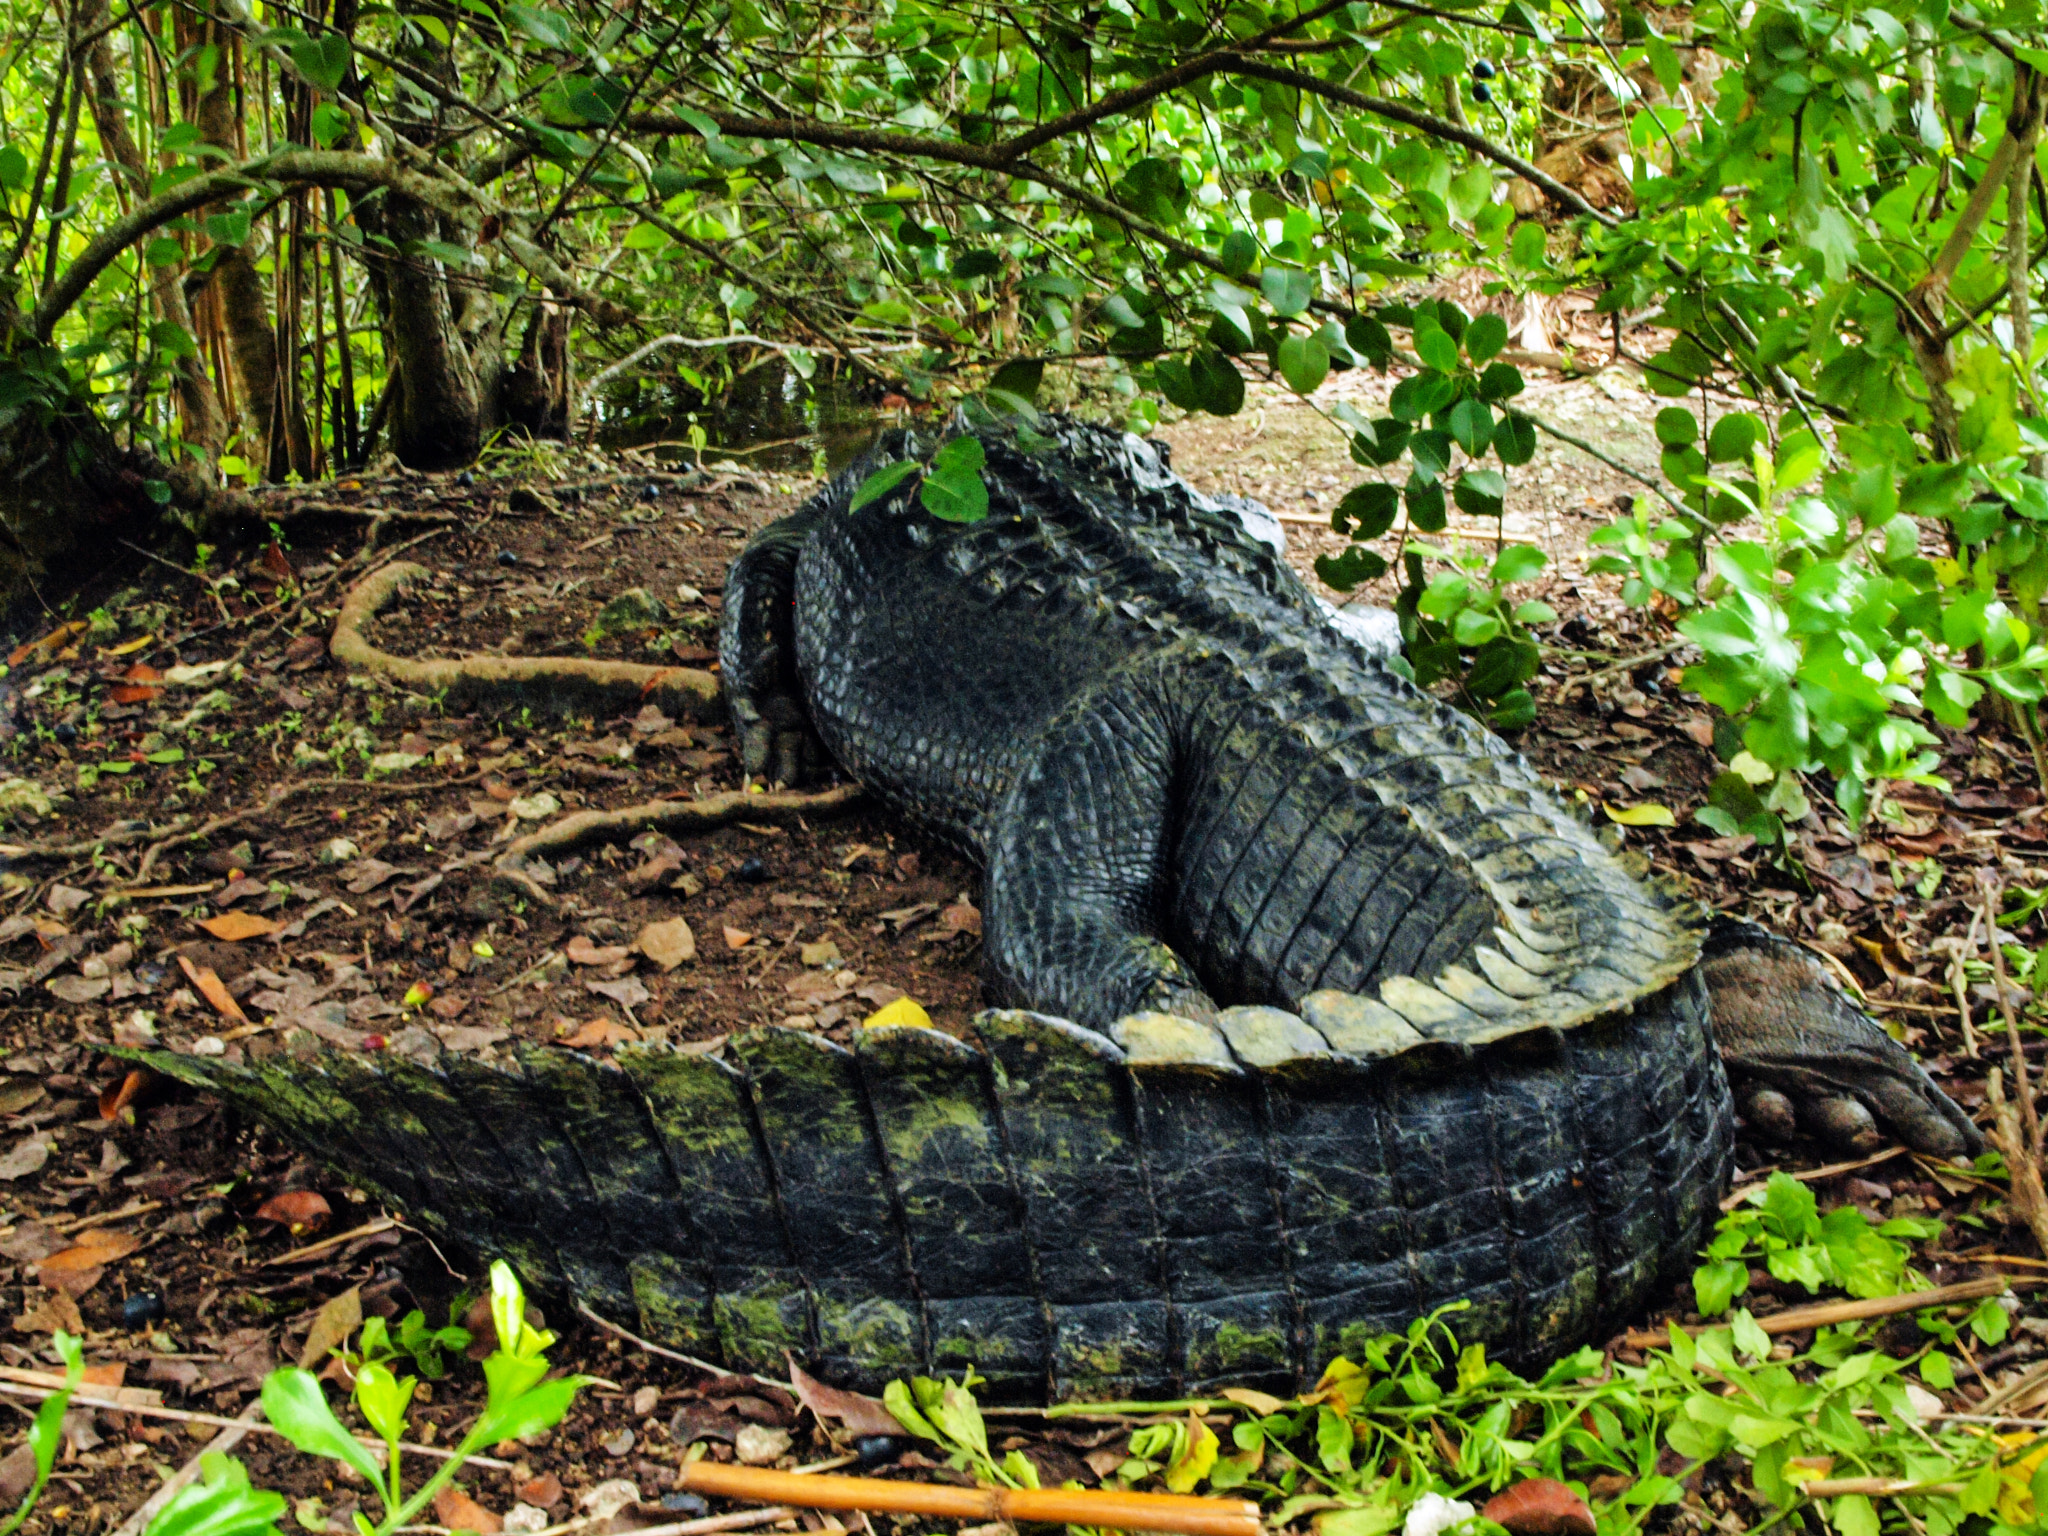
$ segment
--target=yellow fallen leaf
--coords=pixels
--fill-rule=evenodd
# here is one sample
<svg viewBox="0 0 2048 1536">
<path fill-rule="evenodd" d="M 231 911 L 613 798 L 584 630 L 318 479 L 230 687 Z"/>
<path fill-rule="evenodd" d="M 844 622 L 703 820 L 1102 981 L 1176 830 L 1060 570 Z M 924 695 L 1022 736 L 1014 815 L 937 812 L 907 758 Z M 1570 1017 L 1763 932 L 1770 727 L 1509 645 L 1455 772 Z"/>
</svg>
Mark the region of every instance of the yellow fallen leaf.
<svg viewBox="0 0 2048 1536">
<path fill-rule="evenodd" d="M 1269 1416 L 1282 1412 L 1286 1405 L 1283 1401 L 1269 1394 L 1252 1389 L 1232 1386 L 1223 1390 L 1219 1395 L 1225 1399 L 1249 1408 L 1262 1416 Z"/>
<path fill-rule="evenodd" d="M 1646 803 L 1640 805 L 1618 808 L 1610 804 L 1604 806 L 1605 813 L 1611 821 L 1628 826 L 1645 826 L 1672 827 L 1676 825 L 1675 817 L 1669 807 L 1656 803 Z"/>
<path fill-rule="evenodd" d="M 930 1028 L 931 1021 L 927 1011 L 906 995 L 887 1004 L 863 1020 L 863 1028 L 912 1027 Z"/>
<path fill-rule="evenodd" d="M 218 940 L 232 943 L 276 933 L 281 924 L 253 913 L 231 910 L 200 922 L 200 926 Z"/>
<path fill-rule="evenodd" d="M 146 634 L 138 638 L 102 652 L 107 657 L 119 657 L 135 653 L 152 644 L 155 638 L 154 634 Z"/>
<path fill-rule="evenodd" d="M 1170 1492 L 1188 1495 L 1212 1470 L 1217 1459 L 1220 1443 L 1217 1436 L 1197 1414 L 1191 1411 L 1187 1425 L 1188 1435 L 1183 1454 L 1163 1473 L 1163 1481 Z"/>
</svg>

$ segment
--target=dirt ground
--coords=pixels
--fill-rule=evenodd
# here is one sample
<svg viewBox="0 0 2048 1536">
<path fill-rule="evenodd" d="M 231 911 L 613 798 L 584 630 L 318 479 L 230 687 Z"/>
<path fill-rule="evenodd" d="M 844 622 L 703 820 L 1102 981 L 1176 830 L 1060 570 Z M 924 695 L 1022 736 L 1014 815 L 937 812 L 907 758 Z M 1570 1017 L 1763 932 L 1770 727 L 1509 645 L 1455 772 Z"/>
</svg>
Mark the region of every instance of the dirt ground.
<svg viewBox="0 0 2048 1536">
<path fill-rule="evenodd" d="M 235 1417 L 273 1364 L 296 1359 L 322 1304 L 355 1287 L 366 1310 L 445 1317 L 478 1275 L 215 1101 L 129 1072 L 101 1047 L 152 1042 L 232 1059 L 261 1057 L 294 1027 L 360 1050 L 479 1049 L 519 1038 L 603 1051 L 632 1038 L 700 1042 L 763 1023 L 790 1022 L 843 1038 L 875 1009 L 907 994 L 944 1029 L 964 1026 L 978 1005 L 978 877 L 974 869 L 882 812 L 640 841 L 555 861 L 552 911 L 495 881 L 490 861 L 510 838 L 563 813 L 739 787 L 729 734 L 645 709 L 587 721 L 468 714 L 335 669 L 325 647 L 342 591 L 389 557 L 422 561 L 436 578 L 374 626 L 376 644 L 403 655 L 555 654 L 708 664 L 727 563 L 750 533 L 797 503 L 809 482 L 722 469 L 676 476 L 646 460 L 539 450 L 494 458 L 473 478 L 384 474 L 317 489 L 332 514 L 291 519 L 279 545 L 214 552 L 204 571 L 122 550 L 80 601 L 21 630 L 0 688 L 0 803 L 9 814 L 0 884 L 0 1211 L 0 1355 L 13 1370 L 49 1368 L 48 1329 L 84 1328 L 89 1355 L 171 1410 Z M 1624 610 L 1611 580 L 1584 576 L 1584 540 L 1637 485 L 1548 438 L 1511 493 L 1505 536 L 1542 543 L 1553 568 L 1534 588 L 1564 615 L 1521 748 L 1568 792 L 1605 805 L 1668 804 L 1678 825 L 1624 834 L 1713 905 L 1750 913 L 1821 948 L 1968 1107 L 1982 1105 L 1986 1017 L 1998 1001 L 1978 938 L 1979 881 L 2048 890 L 2039 794 L 2025 749 L 1993 733 L 1945 736 L 1953 795 L 1911 790 L 1859 833 L 1822 810 L 1797 832 L 1790 872 L 1690 821 L 1715 770 L 1708 712 L 1674 687 L 1684 657 L 1661 619 Z M 795 1432 L 784 1463 L 813 1463 L 836 1451 L 777 1389 L 693 1370 L 557 1314 L 562 1361 L 606 1378 L 558 1433 L 473 1472 L 469 1491 L 492 1520 L 523 1506 L 564 1520 L 601 1484 L 632 1483 L 618 1530 L 701 1510 L 671 1489 L 686 1443 L 729 1457 L 741 1426 Z M 1331 547 L 1326 512 L 1355 478 L 1336 433 L 1305 407 L 1259 389 L 1241 417 L 1167 427 L 1179 467 L 1198 484 L 1258 495 L 1287 519 L 1298 564 Z M 77 1409 L 53 1487 L 28 1532 L 111 1532 L 218 1427 L 114 1409 Z M 1993 1254 L 2038 1263 L 2024 1229 L 2005 1230 L 1979 1184 L 1897 1158 L 1817 1182 L 1823 1203 L 1965 1218 L 1917 1262 L 1935 1284 L 1973 1276 Z M 1535 382 L 1523 403 L 1645 472 L 1654 465 L 1653 402 L 1625 372 Z M 357 1494 L 259 1433 L 238 1448 L 257 1482 L 289 1492 L 302 1530 L 343 1530 Z M 1104 1432 L 1027 1423 L 1017 1442 L 1056 1475 L 1093 1483 Z M 476 1410 L 477 1373 L 459 1365 L 421 1411 L 445 1440 Z M 1972 1403 L 2043 1349 L 2029 1327 L 1950 1395 Z M 635 947 L 649 925 L 687 921 L 695 955 L 667 968 Z M 1819 1165 L 1831 1153 L 1742 1146 L 1741 1168 Z M 1358 400 L 1388 386 L 1354 374 L 1325 387 Z M 2031 948 L 2045 937 L 2036 916 L 2008 933 Z M 1762 1275 L 1754 1308 L 1783 1305 Z M 105 1262 L 77 1263 L 91 1232 Z"/>
</svg>

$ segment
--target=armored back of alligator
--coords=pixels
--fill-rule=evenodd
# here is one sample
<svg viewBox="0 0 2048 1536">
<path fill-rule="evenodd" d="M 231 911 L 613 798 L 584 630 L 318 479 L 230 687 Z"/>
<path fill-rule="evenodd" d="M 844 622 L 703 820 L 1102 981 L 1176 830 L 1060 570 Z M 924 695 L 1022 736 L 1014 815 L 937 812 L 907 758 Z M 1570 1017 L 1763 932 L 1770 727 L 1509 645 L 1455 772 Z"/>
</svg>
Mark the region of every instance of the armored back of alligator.
<svg viewBox="0 0 2048 1536">
<path fill-rule="evenodd" d="M 721 654 L 747 767 L 791 779 L 826 751 L 871 789 L 984 862 L 988 990 L 1012 1009 L 981 1014 L 968 1041 L 921 1029 L 859 1030 L 852 1050 L 802 1031 L 760 1029 L 709 1053 L 627 1048 L 611 1064 L 548 1046 L 423 1063 L 319 1053 L 243 1065 L 158 1053 L 162 1069 L 232 1096 L 398 1209 L 657 1341 L 735 1368 L 777 1368 L 786 1350 L 849 1384 L 974 1365 L 1005 1395 L 1172 1396 L 1229 1382 L 1300 1383 L 1349 1340 L 1461 1301 L 1460 1336 L 1528 1361 L 1595 1337 L 1688 1267 L 1730 1164 L 1734 1110 L 1708 1018 L 1708 981 L 1737 997 L 1725 1018 L 1763 1082 L 1863 1099 L 1930 1151 L 1967 1144 L 1968 1121 L 1790 945 L 1745 929 L 1700 966 L 1701 922 L 1691 908 L 1638 879 L 1555 800 L 1521 759 L 1334 627 L 1275 552 L 1136 441 L 1065 423 L 1037 442 L 986 432 L 992 515 L 964 529 L 925 516 L 911 486 L 853 512 L 862 466 L 752 542 L 729 576 Z"/>
</svg>

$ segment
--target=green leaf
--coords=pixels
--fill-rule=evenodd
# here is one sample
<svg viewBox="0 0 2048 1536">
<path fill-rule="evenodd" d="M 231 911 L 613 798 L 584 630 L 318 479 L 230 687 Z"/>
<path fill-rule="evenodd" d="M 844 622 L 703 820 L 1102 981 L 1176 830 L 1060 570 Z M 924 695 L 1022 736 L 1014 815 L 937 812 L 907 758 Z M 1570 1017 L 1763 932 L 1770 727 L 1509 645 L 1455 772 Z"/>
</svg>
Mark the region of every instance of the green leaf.
<svg viewBox="0 0 2048 1536">
<path fill-rule="evenodd" d="M 467 1438 L 477 1445 L 489 1445 L 505 1440 L 516 1440 L 555 1427 L 566 1415 L 577 1393 L 590 1379 L 578 1374 L 543 1382 L 499 1405 L 489 1407 L 472 1428 Z"/>
<path fill-rule="evenodd" d="M 1707 454 L 1709 459 L 1718 463 L 1748 463 L 1754 446 L 1762 437 L 1762 423 L 1755 415 L 1745 412 L 1734 412 L 1721 417 L 1713 423 L 1708 439 Z"/>
<path fill-rule="evenodd" d="M 508 3 L 503 8 L 504 19 L 532 40 L 546 47 L 566 51 L 574 40 L 570 21 L 557 13 L 518 3 Z"/>
<path fill-rule="evenodd" d="M 1233 230 L 1224 236 L 1219 248 L 1219 257 L 1228 275 L 1234 278 L 1242 278 L 1257 261 L 1259 253 L 1258 243 L 1251 234 L 1241 230 Z"/>
<path fill-rule="evenodd" d="M 1260 284 L 1261 290 L 1276 315 L 1284 318 L 1301 314 L 1307 309 L 1314 294 L 1315 279 L 1312 273 L 1296 268 L 1269 264 L 1261 273 Z"/>
<path fill-rule="evenodd" d="M 915 459 L 903 459 L 886 465 L 867 476 L 856 490 L 849 505 L 849 511 L 857 511 L 886 496 L 899 485 L 920 471 L 921 465 Z"/>
<path fill-rule="evenodd" d="M 384 1364 L 368 1360 L 358 1368 L 354 1395 L 358 1407 L 373 1430 L 388 1442 L 402 1440 L 407 1426 L 406 1417 L 417 1383 L 413 1378 L 400 1379 Z"/>
<path fill-rule="evenodd" d="M 337 91 L 348 72 L 352 56 L 348 38 L 339 32 L 330 32 L 316 38 L 304 37 L 292 43 L 289 52 L 294 65 L 307 80 L 322 90 L 332 92 Z"/>
<path fill-rule="evenodd" d="M 309 1371 L 290 1366 L 273 1372 L 265 1380 L 261 1394 L 265 1414 L 272 1425 L 300 1451 L 342 1462 L 381 1491 L 384 1473 L 366 1449 L 341 1425 L 328 1404 L 319 1380 Z"/>
<path fill-rule="evenodd" d="M 1536 709 L 1532 695 L 1525 689 L 1515 689 L 1501 696 L 1489 713 L 1489 720 L 1495 729 L 1505 731 L 1525 728 L 1535 721 Z"/>
<path fill-rule="evenodd" d="M 29 166 L 27 158 L 19 147 L 10 144 L 0 148 L 0 187 L 9 192 L 19 193 L 26 191 L 29 183 Z"/>
<path fill-rule="evenodd" d="M 1443 424 L 1467 455 L 1476 459 L 1485 452 L 1490 443 L 1494 424 L 1492 412 L 1484 402 L 1471 396 L 1465 396 L 1457 401 L 1446 414 Z"/>
<path fill-rule="evenodd" d="M 1346 493 L 1333 511 L 1331 522 L 1332 530 L 1355 540 L 1368 540 L 1381 536 L 1392 526 L 1398 514 L 1399 494 L 1395 487 L 1386 483 L 1369 481 L 1359 484 Z"/>
<path fill-rule="evenodd" d="M 237 1460 L 209 1451 L 201 1457 L 201 1479 L 181 1490 L 150 1522 L 145 1536 L 277 1536 L 276 1522 L 283 1518 L 288 1506 L 283 1494 L 252 1488 L 245 1468 Z"/>
<path fill-rule="evenodd" d="M 1658 412 L 1654 424 L 1655 434 L 1659 442 L 1667 447 L 1688 447 L 1698 438 L 1698 424 L 1692 413 L 1683 407 L 1666 407 Z"/>
<path fill-rule="evenodd" d="M 1276 360 L 1279 371 L 1296 392 L 1303 395 L 1311 394 L 1323 381 L 1329 371 L 1330 355 L 1321 337 L 1315 334 L 1290 334 L 1282 339 L 1277 350 Z"/>
<path fill-rule="evenodd" d="M 1527 271 L 1541 271 L 1547 264 L 1547 232 L 1542 224 L 1534 219 L 1517 222 L 1509 247 L 1510 260 L 1517 266 Z"/>
<path fill-rule="evenodd" d="M 1187 361 L 1191 386 L 1200 408 L 1219 417 L 1233 416 L 1242 408 L 1245 398 L 1244 380 L 1235 364 L 1218 349 L 1207 345 L 1195 349 Z"/>
<path fill-rule="evenodd" d="M 1347 1475 L 1352 1472 L 1351 1454 L 1355 1437 L 1349 1417 L 1326 1406 L 1318 1409 L 1316 1431 L 1318 1458 L 1325 1471 L 1338 1475 Z"/>
<path fill-rule="evenodd" d="M 1504 509 L 1505 478 L 1496 471 L 1474 469 L 1460 475 L 1453 489 L 1453 495 L 1458 508 L 1473 516 L 1500 517 Z"/>
<path fill-rule="evenodd" d="M 940 1438 L 939 1432 L 919 1411 L 909 1386 L 899 1378 L 887 1383 L 883 1393 L 883 1404 L 905 1429 L 918 1437 L 937 1442 Z"/>
<path fill-rule="evenodd" d="M 1385 325 L 1370 315 L 1353 315 L 1346 321 L 1344 329 L 1346 343 L 1353 351 L 1377 367 L 1384 367 L 1393 357 L 1392 338 Z"/>
<path fill-rule="evenodd" d="M 1508 413 L 1498 422 L 1493 430 L 1492 449 L 1503 466 L 1516 467 L 1529 463 L 1534 455 L 1536 444 L 1536 428 L 1526 416 Z"/>
<path fill-rule="evenodd" d="M 1547 561 L 1545 553 L 1534 545 L 1515 544 L 1506 546 L 1496 558 L 1489 573 L 1489 578 L 1497 587 L 1531 579 L 1541 572 Z"/>
<path fill-rule="evenodd" d="M 1458 344 L 1438 325 L 1419 321 L 1412 332 L 1416 353 L 1426 367 L 1446 376 L 1457 371 L 1460 362 Z"/>
<path fill-rule="evenodd" d="M 920 501 L 930 514 L 948 522 L 973 523 L 987 517 L 989 497 L 981 472 L 986 456 L 979 439 L 963 435 L 949 440 L 936 454 L 920 490 Z"/>
<path fill-rule="evenodd" d="M 1007 362 L 997 369 L 988 382 L 988 389 L 1014 395 L 1029 403 L 1035 401 L 1043 380 L 1045 361 L 1041 358 L 1019 358 Z"/>
<path fill-rule="evenodd" d="M 1484 365 L 1504 348 L 1508 339 L 1508 330 L 1505 320 L 1498 315 L 1489 312 L 1476 317 L 1468 328 L 1464 340 L 1464 350 L 1475 368 Z"/>
<path fill-rule="evenodd" d="M 1427 533 L 1442 532 L 1446 525 L 1445 496 L 1440 480 L 1424 484 L 1412 476 L 1404 491 L 1404 499 L 1410 519 L 1418 530 Z"/>
</svg>

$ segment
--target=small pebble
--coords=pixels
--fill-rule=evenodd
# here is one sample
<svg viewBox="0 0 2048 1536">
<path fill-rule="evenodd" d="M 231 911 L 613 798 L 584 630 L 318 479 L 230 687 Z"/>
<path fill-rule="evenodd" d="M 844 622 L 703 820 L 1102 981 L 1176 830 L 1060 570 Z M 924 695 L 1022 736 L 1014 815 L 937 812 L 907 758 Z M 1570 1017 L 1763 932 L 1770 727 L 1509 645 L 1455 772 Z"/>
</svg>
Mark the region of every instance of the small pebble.
<svg viewBox="0 0 2048 1536">
<path fill-rule="evenodd" d="M 675 1491 L 663 1495 L 659 1503 L 663 1511 L 685 1515 L 693 1518 L 707 1515 L 709 1511 L 708 1503 L 699 1495 L 684 1491 Z"/>
<path fill-rule="evenodd" d="M 735 878 L 745 883 L 754 884 L 762 883 L 770 879 L 770 873 L 762 860 L 757 857 L 749 857 L 740 864 L 735 872 Z"/>
<path fill-rule="evenodd" d="M 68 744 L 76 741 L 78 733 L 74 725 L 68 722 L 59 722 L 53 728 L 53 736 L 59 743 Z"/>
<path fill-rule="evenodd" d="M 647 501 L 658 500 L 662 493 L 662 487 L 657 482 L 649 482 L 642 487 L 641 498 Z"/>
<path fill-rule="evenodd" d="M 122 1321 L 125 1328 L 132 1330 L 139 1329 L 162 1320 L 165 1314 L 165 1303 L 161 1293 L 154 1290 L 146 1290 L 131 1294 L 122 1303 Z"/>
<path fill-rule="evenodd" d="M 517 566 L 519 557 L 516 553 L 508 549 L 501 549 L 497 554 L 496 558 L 499 565 L 508 567 Z"/>
<path fill-rule="evenodd" d="M 456 485 L 466 488 L 475 485 L 475 477 L 473 471 L 463 470 L 456 478 Z"/>
<path fill-rule="evenodd" d="M 862 1467 L 876 1467 L 893 1461 L 900 1455 L 905 1447 L 904 1441 L 899 1437 L 884 1435 L 864 1435 L 853 1440 L 853 1449 Z"/>
</svg>

